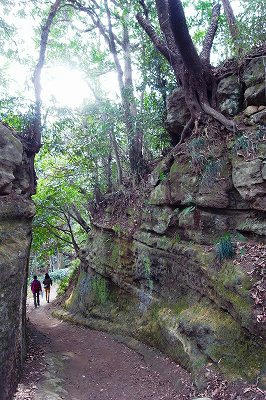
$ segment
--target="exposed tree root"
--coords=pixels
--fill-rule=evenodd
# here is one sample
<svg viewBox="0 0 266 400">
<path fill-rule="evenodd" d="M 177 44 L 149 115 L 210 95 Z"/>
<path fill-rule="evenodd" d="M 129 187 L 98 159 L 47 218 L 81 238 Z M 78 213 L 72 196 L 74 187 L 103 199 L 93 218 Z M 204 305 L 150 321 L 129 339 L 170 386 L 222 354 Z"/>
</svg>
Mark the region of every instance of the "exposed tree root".
<svg viewBox="0 0 266 400">
<path fill-rule="evenodd" d="M 230 131 L 231 131 L 235 132 L 236 128 L 236 123 L 233 121 L 226 118 L 226 117 L 206 103 L 203 103 L 202 105 L 202 109 L 203 109 L 205 113 L 209 115 L 218 121 L 223 125 Z"/>
<path fill-rule="evenodd" d="M 188 121 L 183 130 L 181 134 L 180 140 L 174 148 L 174 150 L 178 149 L 179 147 L 183 142 L 188 133 L 192 130 L 195 122 L 195 118 L 191 116 L 190 120 Z"/>
</svg>

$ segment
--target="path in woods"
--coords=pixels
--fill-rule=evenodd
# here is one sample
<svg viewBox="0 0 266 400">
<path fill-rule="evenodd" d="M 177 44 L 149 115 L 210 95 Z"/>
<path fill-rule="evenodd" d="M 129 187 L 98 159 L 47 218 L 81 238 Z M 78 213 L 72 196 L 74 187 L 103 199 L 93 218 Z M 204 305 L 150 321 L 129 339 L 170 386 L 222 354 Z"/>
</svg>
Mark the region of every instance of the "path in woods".
<svg viewBox="0 0 266 400">
<path fill-rule="evenodd" d="M 103 333 L 72 325 L 55 319 L 50 315 L 51 305 L 45 305 L 43 300 L 40 308 L 36 309 L 32 308 L 32 298 L 30 302 L 28 313 L 31 336 L 30 345 L 30 350 L 23 377 L 16 394 L 13 400 L 59 400 L 63 399 L 74 400 L 146 400 L 150 399 L 155 400 L 179 400 L 190 399 L 192 395 L 192 385 L 190 375 L 183 369 L 156 351 L 135 342 L 134 349 L 123 344 L 119 338 Z M 55 298 L 55 289 L 51 295 Z"/>
</svg>

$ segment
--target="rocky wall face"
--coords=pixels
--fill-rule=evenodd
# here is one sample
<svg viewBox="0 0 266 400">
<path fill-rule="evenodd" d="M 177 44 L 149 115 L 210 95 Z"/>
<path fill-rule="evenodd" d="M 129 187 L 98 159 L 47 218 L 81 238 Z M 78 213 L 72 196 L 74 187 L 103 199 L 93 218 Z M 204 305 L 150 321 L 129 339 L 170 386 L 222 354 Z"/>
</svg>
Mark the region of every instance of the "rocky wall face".
<svg viewBox="0 0 266 400">
<path fill-rule="evenodd" d="M 263 57 L 249 63 L 240 82 L 238 77 L 229 76 L 219 83 L 218 92 L 221 111 L 239 119 L 250 128 L 246 132 L 226 138 L 218 124 L 213 132 L 209 131 L 207 125 L 204 133 L 182 145 L 175 157 L 163 159 L 150 175 L 150 191 L 141 204 L 132 205 L 114 222 L 117 205 L 107 207 L 103 218 L 94 220 L 94 232 L 82 254 L 81 272 L 75 289 L 66 303 L 66 307 L 72 312 L 81 314 L 90 326 L 131 335 L 159 348 L 192 371 L 199 386 L 204 384 L 204 368 L 209 363 L 222 370 L 229 379 L 241 378 L 266 385 L 262 372 L 266 353 L 261 338 L 266 336 L 262 326 L 265 319 L 265 284 L 263 277 L 266 255 L 266 174 L 266 131 L 263 122 L 265 99 L 259 94 L 255 101 L 255 86 L 261 84 Z M 187 118 L 182 94 L 178 88 L 168 101 L 167 125 L 173 133 L 183 128 Z"/>
<path fill-rule="evenodd" d="M 25 314 L 27 285 L 26 284 L 29 254 L 31 241 L 31 222 L 34 215 L 34 205 L 27 195 L 29 187 L 28 161 L 21 142 L 14 132 L 0 123 L 0 277 L 0 395 L 0 400 L 10 399 L 17 382 L 25 353 Z"/>
</svg>

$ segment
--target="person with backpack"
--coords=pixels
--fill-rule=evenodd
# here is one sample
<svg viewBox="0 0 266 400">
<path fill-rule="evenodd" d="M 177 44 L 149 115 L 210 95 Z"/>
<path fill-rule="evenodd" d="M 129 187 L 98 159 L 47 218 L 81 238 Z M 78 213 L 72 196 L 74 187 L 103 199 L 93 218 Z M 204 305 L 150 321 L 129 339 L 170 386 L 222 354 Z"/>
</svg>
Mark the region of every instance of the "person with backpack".
<svg viewBox="0 0 266 400">
<path fill-rule="evenodd" d="M 34 305 L 36 309 L 38 305 L 39 307 L 40 305 L 40 292 L 42 292 L 42 289 L 40 281 L 38 280 L 36 275 L 35 275 L 33 280 L 31 284 L 31 288 L 33 295 L 34 301 Z"/>
<path fill-rule="evenodd" d="M 44 287 L 46 295 L 46 300 L 48 304 L 49 302 L 50 292 L 50 288 L 52 284 L 52 280 L 47 272 L 45 275 L 45 278 L 43 282 Z"/>
</svg>

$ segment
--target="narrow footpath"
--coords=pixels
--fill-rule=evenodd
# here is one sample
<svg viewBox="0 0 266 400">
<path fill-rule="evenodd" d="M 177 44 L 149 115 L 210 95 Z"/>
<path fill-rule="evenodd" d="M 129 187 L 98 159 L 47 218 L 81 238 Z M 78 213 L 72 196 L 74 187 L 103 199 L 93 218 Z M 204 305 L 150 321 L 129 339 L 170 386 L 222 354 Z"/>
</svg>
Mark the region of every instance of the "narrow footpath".
<svg viewBox="0 0 266 400">
<path fill-rule="evenodd" d="M 160 400 L 186 400 L 194 397 L 194 391 L 190 374 L 161 354 L 139 343 L 131 348 L 127 346 L 117 337 L 104 333 L 73 325 L 54 319 L 51 315 L 52 304 L 45 304 L 45 300 L 41 298 L 41 306 L 36 309 L 32 306 L 33 301 L 30 296 L 28 305 L 29 331 L 29 355 L 26 362 L 23 376 L 14 400 L 116 400 Z M 55 296 L 55 288 L 53 288 L 52 300 Z"/>
</svg>

